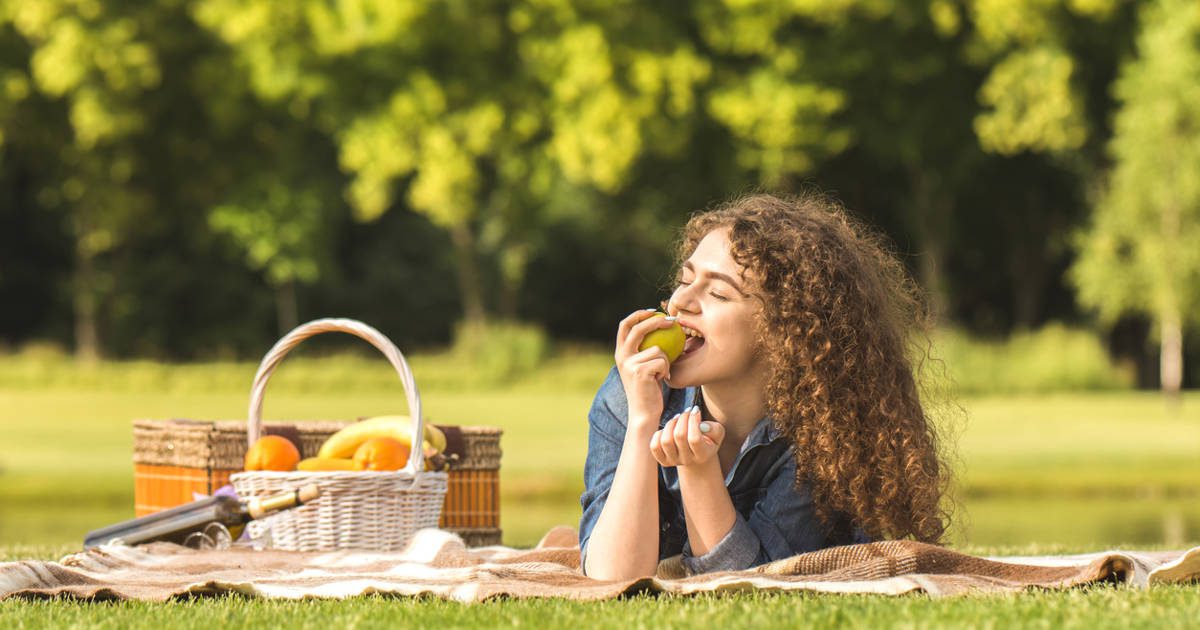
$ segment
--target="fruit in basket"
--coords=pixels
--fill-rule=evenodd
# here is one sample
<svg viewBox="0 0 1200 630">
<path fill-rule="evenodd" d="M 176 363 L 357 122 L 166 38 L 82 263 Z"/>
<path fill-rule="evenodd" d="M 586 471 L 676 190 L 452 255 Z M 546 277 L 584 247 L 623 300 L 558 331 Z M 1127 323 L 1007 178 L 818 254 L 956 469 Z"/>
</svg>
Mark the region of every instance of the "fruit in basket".
<svg viewBox="0 0 1200 630">
<path fill-rule="evenodd" d="M 401 415 L 371 417 L 346 427 L 330 436 L 320 448 L 318 457 L 352 458 L 359 447 L 369 439 L 377 437 L 389 437 L 407 445 L 410 449 L 413 442 L 410 417 Z M 428 441 L 440 451 L 445 449 L 445 435 L 430 424 L 424 424 L 424 440 Z"/>
<path fill-rule="evenodd" d="M 424 441 L 431 445 L 434 450 L 439 453 L 444 451 L 446 447 L 446 438 L 444 433 L 437 427 L 428 423 L 424 423 Z"/>
<path fill-rule="evenodd" d="M 639 346 L 638 350 L 642 351 L 652 346 L 656 346 L 662 349 L 666 355 L 669 362 L 673 362 L 682 354 L 686 341 L 686 337 L 680 325 L 676 321 L 671 327 L 663 329 L 656 329 L 646 334 Z M 665 313 L 658 312 L 651 317 L 666 317 Z"/>
<path fill-rule="evenodd" d="M 382 416 L 363 420 L 348 426 L 331 435 L 324 443 L 318 453 L 318 457 L 352 458 L 361 445 L 372 438 L 388 437 L 407 445 L 411 445 L 411 421 L 405 416 Z"/>
<path fill-rule="evenodd" d="M 288 439 L 277 435 L 266 435 L 257 440 L 248 450 L 245 457 L 244 467 L 245 471 L 291 471 L 295 469 L 301 458 L 300 453 L 296 446 Z"/>
<path fill-rule="evenodd" d="M 369 439 L 360 445 L 354 454 L 353 461 L 355 470 L 394 471 L 403 468 L 408 462 L 411 446 L 398 440 L 388 437 L 375 437 Z"/>
<path fill-rule="evenodd" d="M 355 465 L 353 460 L 348 458 L 331 458 L 313 457 L 301 460 L 296 466 L 296 470 L 308 472 L 347 471 L 351 471 L 355 470 Z"/>
<path fill-rule="evenodd" d="M 447 459 L 443 453 L 428 441 L 423 441 L 422 446 L 422 451 L 424 458 L 424 471 L 442 471 L 446 469 Z"/>
</svg>

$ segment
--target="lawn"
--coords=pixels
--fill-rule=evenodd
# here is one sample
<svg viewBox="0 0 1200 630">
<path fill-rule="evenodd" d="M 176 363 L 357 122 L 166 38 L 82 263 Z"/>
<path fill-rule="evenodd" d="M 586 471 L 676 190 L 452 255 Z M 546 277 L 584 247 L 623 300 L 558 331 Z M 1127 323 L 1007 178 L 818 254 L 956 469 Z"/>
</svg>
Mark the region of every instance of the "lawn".
<svg viewBox="0 0 1200 630">
<path fill-rule="evenodd" d="M 235 597 L 210 598 L 159 604 L 129 602 L 80 605 L 49 601 L 0 601 L 0 628 L 98 628 L 162 627 L 207 630 L 224 627 L 333 628 L 479 628 L 525 626 L 540 628 L 716 628 L 735 627 L 804 628 L 885 627 L 1078 628 L 1092 630 L 1099 627 L 1146 628 L 1190 627 L 1200 615 L 1200 594 L 1195 586 L 1171 586 L 1141 592 L 1101 585 L 1068 591 L 935 599 L 923 596 L 900 597 L 762 593 L 676 598 L 637 596 L 616 601 L 581 603 L 558 600 L 493 601 L 472 606 L 431 599 L 409 599 L 374 596 L 342 601 L 258 601 Z"/>
<path fill-rule="evenodd" d="M 1109 392 L 966 398 L 959 401 L 968 414 L 953 427 L 961 506 L 950 543 L 973 553 L 1074 553 L 1114 547 L 1175 548 L 1200 544 L 1200 396 L 1190 394 L 1172 411 L 1153 393 Z M 1067 592 L 955 599 L 746 595 L 675 600 L 637 597 L 624 601 L 585 605 L 565 602 L 499 602 L 470 607 L 441 602 L 370 598 L 349 602 L 287 603 L 221 599 L 155 605 L 134 603 L 79 606 L 53 602 L 0 602 L 0 627 L 128 626 L 150 619 L 173 628 L 287 621 L 288 626 L 403 625 L 451 627 L 501 624 L 663 626 L 764 621 L 816 625 L 981 625 L 1084 626 L 1117 622 L 1138 627 L 1192 620 L 1200 616 L 1200 589 L 1180 586 L 1139 593 L 1103 586 Z M 131 421 L 136 418 L 244 418 L 246 391 L 254 366 L 131 366 L 60 380 L 29 377 L 30 366 L 0 365 L 0 523 L 0 559 L 56 558 L 75 549 L 86 530 L 132 516 Z M 529 546 L 551 525 L 577 523 L 582 461 L 586 451 L 586 409 L 607 365 L 603 355 L 561 360 L 519 381 L 501 386 L 475 383 L 456 375 L 453 363 L 443 357 L 413 360 L 428 418 L 444 423 L 503 426 L 502 523 L 506 545 Z M 403 397 L 386 370 L 341 365 L 325 369 L 315 360 L 291 371 L 285 365 L 267 393 L 267 419 L 346 418 L 403 411 Z"/>
</svg>

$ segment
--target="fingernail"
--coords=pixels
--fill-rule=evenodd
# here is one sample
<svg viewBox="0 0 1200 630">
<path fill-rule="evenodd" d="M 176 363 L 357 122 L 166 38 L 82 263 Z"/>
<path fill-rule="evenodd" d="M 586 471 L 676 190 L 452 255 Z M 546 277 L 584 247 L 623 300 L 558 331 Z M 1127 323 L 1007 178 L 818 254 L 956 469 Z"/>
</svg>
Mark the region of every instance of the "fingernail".
<svg viewBox="0 0 1200 630">
<path fill-rule="evenodd" d="M 696 414 L 699 410 L 699 409 L 698 405 L 693 405 L 689 411 L 689 413 Z"/>
<path fill-rule="evenodd" d="M 664 321 L 672 322 L 676 321 L 678 318 L 674 316 L 668 316 L 664 317 Z"/>
<path fill-rule="evenodd" d="M 642 309 L 643 312 L 654 312 L 658 309 L 652 308 L 645 308 L 647 309 Z"/>
<path fill-rule="evenodd" d="M 709 433 L 711 430 L 710 422 L 704 421 L 699 424 L 699 428 L 702 433 Z"/>
</svg>

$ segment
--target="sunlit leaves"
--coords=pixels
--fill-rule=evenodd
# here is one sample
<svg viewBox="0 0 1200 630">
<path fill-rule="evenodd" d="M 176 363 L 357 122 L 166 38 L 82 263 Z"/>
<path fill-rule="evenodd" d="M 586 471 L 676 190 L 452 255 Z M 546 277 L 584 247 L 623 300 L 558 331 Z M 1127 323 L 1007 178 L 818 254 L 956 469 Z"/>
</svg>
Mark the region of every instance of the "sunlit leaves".
<svg viewBox="0 0 1200 630">
<path fill-rule="evenodd" d="M 812 83 L 796 83 L 767 69 L 750 74 L 744 81 L 731 82 L 713 94 L 709 104 L 713 116 L 725 124 L 740 139 L 739 160 L 745 167 L 760 170 L 766 183 L 777 183 L 782 176 L 808 171 L 816 159 L 841 150 L 849 141 L 849 134 L 830 125 L 830 117 L 842 107 L 845 96 L 837 91 Z"/>
<path fill-rule="evenodd" d="M 990 47 L 994 49 L 999 49 L 1011 44 L 1030 45 L 1048 41 L 1054 34 L 1049 12 L 1062 4 L 1062 0 L 970 0 L 970 8 L 978 37 Z"/>
<path fill-rule="evenodd" d="M 450 227 L 470 218 L 475 211 L 479 177 L 476 159 L 491 150 L 504 119 L 502 110 L 497 104 L 485 101 L 460 111 L 447 112 L 446 96 L 440 85 L 426 74 L 414 74 L 407 86 L 397 91 L 384 109 L 357 118 L 341 137 L 341 164 L 356 176 L 347 195 L 360 217 L 368 220 L 377 217 L 393 202 L 394 180 L 416 173 L 409 194 L 410 203 L 443 227 Z"/>
<path fill-rule="evenodd" d="M 1096 309 L 1106 322 L 1128 312 L 1179 318 L 1200 325 L 1200 195 L 1200 6 L 1188 0 L 1158 0 L 1143 12 L 1143 29 L 1138 41 L 1138 57 L 1123 67 L 1114 92 L 1122 105 L 1115 119 L 1115 134 L 1109 148 L 1116 163 L 1089 230 L 1079 235 L 1080 256 L 1072 271 L 1082 303 Z"/>
<path fill-rule="evenodd" d="M 980 91 L 980 100 L 989 109 L 975 118 L 975 130 L 984 149 L 1004 154 L 1014 154 L 1024 150 L 1039 151 L 1062 151 L 1079 148 L 1086 138 L 1087 129 L 1081 109 L 1081 99 L 1076 95 L 1071 81 L 1074 62 L 1064 51 L 1048 47 L 1040 47 L 1013 53 L 995 66 Z"/>
<path fill-rule="evenodd" d="M 234 50 L 236 57 L 249 76 L 252 87 L 261 98 L 272 101 L 294 100 L 298 111 L 302 111 L 308 101 L 324 94 L 331 88 L 328 77 L 312 65 L 314 50 L 304 3 L 290 0 L 203 0 L 192 6 L 191 11 L 197 22 L 213 31 Z"/>
<path fill-rule="evenodd" d="M 415 20 L 433 4 L 420 0 L 340 0 L 334 3 L 322 2 L 309 2 L 303 3 L 308 25 L 318 54 L 331 56 L 352 54 L 365 48 L 383 45 L 404 45 L 405 40 L 412 38 L 412 28 Z"/>
<path fill-rule="evenodd" d="M 228 234 L 245 252 L 250 268 L 263 271 L 271 283 L 276 285 L 291 281 L 310 282 L 317 279 L 319 272 L 313 247 L 321 235 L 325 215 L 321 197 L 313 192 L 294 187 L 268 174 L 259 177 L 242 188 L 238 197 L 214 208 L 209 215 L 209 223 L 214 232 Z"/>
<path fill-rule="evenodd" d="M 14 26 L 32 44 L 31 75 L 38 89 L 52 97 L 65 97 L 71 105 L 70 119 L 80 146 L 86 148 L 119 138 L 138 129 L 143 120 L 135 102 L 143 92 L 158 86 L 161 71 L 153 48 L 143 40 L 134 17 L 108 10 L 99 1 L 43 0 L 38 2 L 11 2 L 6 8 Z"/>
</svg>

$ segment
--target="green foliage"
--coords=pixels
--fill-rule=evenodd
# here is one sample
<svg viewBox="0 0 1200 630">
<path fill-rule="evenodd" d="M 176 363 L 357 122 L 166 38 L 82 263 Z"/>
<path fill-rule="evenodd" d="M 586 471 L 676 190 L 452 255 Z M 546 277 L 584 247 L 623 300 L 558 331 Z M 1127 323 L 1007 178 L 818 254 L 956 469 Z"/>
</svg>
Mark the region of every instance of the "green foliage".
<svg viewBox="0 0 1200 630">
<path fill-rule="evenodd" d="M 487 384 L 503 384 L 525 375 L 538 368 L 546 359 L 550 350 L 549 338 L 539 326 L 514 322 L 490 321 L 483 323 L 461 322 L 456 329 L 452 355 L 465 365 L 473 365 L 476 369 L 475 375 Z"/>
<path fill-rule="evenodd" d="M 1053 323 L 1035 331 L 1018 332 L 1002 342 L 975 338 L 955 329 L 940 330 L 934 337 L 933 359 L 944 363 L 954 392 L 961 395 L 994 395 L 1127 389 L 1133 385 L 1130 369 L 1114 365 L 1096 334 Z M 448 351 L 405 352 L 421 386 L 437 390 L 475 391 L 492 387 L 563 387 L 587 390 L 598 385 L 612 363 L 611 351 L 606 348 L 552 346 L 544 331 L 535 325 L 509 322 L 489 322 L 483 325 L 457 324 L 453 346 Z M 0 381 L 14 387 L 96 389 L 117 391 L 230 392 L 247 388 L 257 365 L 252 361 L 164 364 L 151 361 L 110 361 L 91 366 L 76 365 L 54 345 L 32 344 L 11 355 L 0 356 Z M 334 352 L 299 352 L 288 359 L 271 386 L 285 392 L 367 392 L 390 388 L 396 377 L 373 352 L 342 350 Z M 939 375 L 938 365 L 924 366 L 930 378 Z"/>
<path fill-rule="evenodd" d="M 1125 313 L 1140 313 L 1186 325 L 1200 325 L 1200 196 L 1200 6 L 1188 1 L 1162 0 L 1144 7 L 1137 57 L 1124 65 L 1114 93 L 1121 105 L 1115 121 L 1115 134 L 1109 147 L 1115 164 L 1090 226 L 1076 237 L 1079 258 L 1071 272 L 1082 304 L 1096 310 L 1103 321 L 1112 322 Z"/>
<path fill-rule="evenodd" d="M 667 267 L 667 247 L 687 214 L 734 193 L 765 185 L 787 193 L 811 177 L 921 258 L 913 267 L 963 323 L 996 329 L 1074 315 L 1061 282 L 1062 238 L 1087 208 L 1112 107 L 1105 95 L 1115 62 L 1130 46 L 1129 3 L 1113 0 L 827 0 L 664 3 L 538 0 L 395 2 L 384 0 L 156 0 L 0 0 L 0 183 L 6 196 L 0 227 L 29 242 L 51 242 L 53 266 L 20 261 L 24 249 L 0 255 L 0 297 L 12 306 L 0 332 L 18 342 L 37 334 L 68 341 L 89 320 L 102 334 L 101 344 L 125 356 L 243 356 L 274 335 L 270 286 L 304 284 L 295 299 L 302 316 L 351 312 L 373 317 L 398 302 L 388 316 L 423 348 L 444 343 L 460 313 L 535 320 L 558 335 L 606 339 L 614 313 L 648 300 Z M 371 270 L 354 252 L 390 214 L 418 211 L 440 232 L 392 230 L 372 241 Z M 391 263 L 386 248 L 404 250 L 416 243 L 448 252 L 427 268 L 416 254 Z M 1106 285 L 1119 295 L 1149 283 L 1145 270 L 1136 265 Z M 42 210 L 58 232 L 26 240 L 28 209 Z M 558 307 L 564 296 L 590 307 L 585 315 Z M 982 265 L 979 241 L 1003 234 Z M 1184 56 L 1162 62 L 1192 72 Z M 974 291 L 977 279 L 1007 288 Z M 594 241 L 580 260 L 579 234 Z M 1183 166 L 1171 185 L 1193 180 Z M 1169 142 L 1134 142 L 1173 151 Z M 463 287 L 453 296 L 455 264 Z M 1042 195 L 1048 178 L 1061 190 Z"/>
<path fill-rule="evenodd" d="M 291 187 L 269 176 L 256 186 L 257 190 L 245 190 L 247 198 L 216 206 L 211 212 L 209 223 L 214 232 L 229 234 L 245 252 L 251 268 L 265 273 L 271 284 L 276 285 L 296 281 L 308 283 L 316 280 L 319 274 L 318 257 L 321 251 L 325 213 L 319 196 L 305 190 Z"/>
<path fill-rule="evenodd" d="M 1040 47 L 1013 53 L 995 66 L 980 92 L 981 102 L 991 109 L 979 115 L 975 121 L 975 129 L 981 144 L 987 150 L 1010 155 L 1026 150 L 1051 152 L 1077 149 L 1084 143 L 1087 133 L 1081 110 L 1082 104 L 1071 83 L 1074 64 L 1067 52 L 1047 47 Z"/>
<path fill-rule="evenodd" d="M 744 145 L 739 153 L 740 163 L 746 168 L 759 171 L 765 184 L 777 185 L 788 175 L 806 173 L 812 169 L 816 157 L 838 153 L 848 145 L 850 137 L 845 129 L 828 130 L 830 120 L 842 107 L 845 96 L 838 91 L 813 83 L 791 81 L 772 70 L 760 70 L 745 77 L 743 81 L 731 82 L 712 94 L 709 105 L 715 118 L 727 126 Z"/>
<path fill-rule="evenodd" d="M 1066 391 L 1124 389 L 1133 386 L 1133 374 L 1114 365 L 1097 336 L 1091 332 L 1069 328 L 1060 324 L 1051 324 L 1037 330 L 1017 332 L 1004 341 L 988 341 L 976 339 L 952 329 L 939 331 L 934 340 L 934 358 L 944 361 L 951 379 L 953 390 L 964 395 L 988 395 Z"/>
<path fill-rule="evenodd" d="M 474 391 L 502 385 L 513 387 L 534 387 L 551 379 L 551 374 L 544 371 L 549 365 L 559 366 L 552 378 L 564 386 L 586 388 L 597 385 L 611 363 L 611 356 L 589 351 L 551 354 L 551 345 L 543 331 L 533 325 L 491 322 L 481 326 L 459 325 L 454 348 L 441 352 L 404 353 L 422 388 L 450 391 Z M 147 360 L 105 361 L 94 364 L 76 364 L 59 346 L 38 343 L 29 345 L 12 354 L 0 355 L 0 381 L 11 387 L 58 390 L 73 389 L 129 392 L 158 391 L 182 393 L 233 392 L 248 390 L 258 363 L 247 361 L 216 361 L 170 364 Z M 382 358 L 368 351 L 319 352 L 302 348 L 289 358 L 272 381 L 272 389 L 284 392 L 376 392 L 398 387 L 397 377 Z"/>
</svg>

